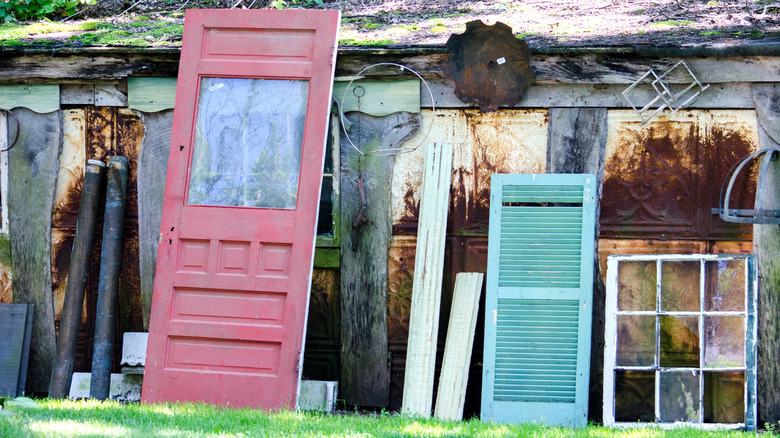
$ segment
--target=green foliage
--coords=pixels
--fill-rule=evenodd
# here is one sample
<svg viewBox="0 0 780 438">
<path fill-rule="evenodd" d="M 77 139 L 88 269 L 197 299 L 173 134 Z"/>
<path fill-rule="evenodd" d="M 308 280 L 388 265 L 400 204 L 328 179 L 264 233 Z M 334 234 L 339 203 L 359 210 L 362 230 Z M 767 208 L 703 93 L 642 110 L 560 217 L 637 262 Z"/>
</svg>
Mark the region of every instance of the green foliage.
<svg viewBox="0 0 780 438">
<path fill-rule="evenodd" d="M 0 21 L 4 22 L 36 20 L 47 18 L 52 18 L 58 16 L 67 16 L 75 14 L 81 8 L 88 5 L 94 4 L 96 0 L 4 0 L 0 5 Z"/>
<path fill-rule="evenodd" d="M 390 39 L 382 39 L 378 40 L 374 39 L 361 39 L 346 38 L 342 39 L 339 39 L 339 45 L 344 46 L 386 46 L 394 43 L 394 41 Z"/>
<path fill-rule="evenodd" d="M 289 0 L 289 2 L 286 0 L 273 0 L 270 2 L 270 6 L 277 9 L 296 8 L 301 8 L 312 7 L 316 5 L 323 6 L 323 0 Z"/>
</svg>

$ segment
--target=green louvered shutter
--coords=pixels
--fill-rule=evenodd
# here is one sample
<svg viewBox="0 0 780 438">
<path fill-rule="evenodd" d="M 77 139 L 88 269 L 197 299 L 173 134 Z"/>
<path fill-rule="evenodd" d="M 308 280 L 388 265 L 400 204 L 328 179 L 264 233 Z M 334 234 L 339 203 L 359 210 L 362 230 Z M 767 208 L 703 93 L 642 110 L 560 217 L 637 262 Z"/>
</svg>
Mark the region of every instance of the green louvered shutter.
<svg viewBox="0 0 780 438">
<path fill-rule="evenodd" d="M 596 189 L 596 177 L 592 175 L 506 175 L 494 174 L 491 183 L 490 227 L 488 259 L 482 402 L 482 419 L 506 422 L 536 422 L 551 425 L 583 426 L 587 423 L 593 278 Z"/>
</svg>

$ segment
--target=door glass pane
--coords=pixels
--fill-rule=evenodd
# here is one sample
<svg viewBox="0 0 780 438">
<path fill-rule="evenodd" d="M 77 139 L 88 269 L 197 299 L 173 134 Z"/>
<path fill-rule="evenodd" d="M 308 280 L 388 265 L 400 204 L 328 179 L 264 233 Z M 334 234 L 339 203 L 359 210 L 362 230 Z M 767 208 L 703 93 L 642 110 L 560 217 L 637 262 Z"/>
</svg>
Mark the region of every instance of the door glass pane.
<svg viewBox="0 0 780 438">
<path fill-rule="evenodd" d="M 655 261 L 635 261 L 620 263 L 618 271 L 618 308 L 622 311 L 655 311 L 657 307 L 656 303 L 657 291 L 657 265 Z"/>
<path fill-rule="evenodd" d="M 660 372 L 660 422 L 673 422 L 677 421 L 692 422 L 698 421 L 700 405 L 699 376 L 698 371 L 692 371 L 688 372 Z"/>
<path fill-rule="evenodd" d="M 698 317 L 675 316 L 661 315 L 660 320 L 660 366 L 665 367 L 698 367 L 700 360 L 699 349 L 700 341 Z"/>
<path fill-rule="evenodd" d="M 617 344 L 616 364 L 620 366 L 651 366 L 655 365 L 656 337 L 656 317 L 653 315 L 619 315 L 617 318 Z"/>
<path fill-rule="evenodd" d="M 744 357 L 745 349 L 745 321 L 743 316 L 707 316 L 704 321 L 705 325 L 705 366 L 716 368 L 728 368 L 741 367 L 745 365 Z"/>
<path fill-rule="evenodd" d="M 633 371 L 615 370 L 615 420 L 621 422 L 655 421 L 655 371 Z"/>
<path fill-rule="evenodd" d="M 235 78 L 202 78 L 198 108 L 188 199 L 188 204 L 294 209 L 296 204 L 308 91 L 308 81 Z"/>
<path fill-rule="evenodd" d="M 716 261 L 706 261 L 705 266 L 706 283 L 705 286 L 705 310 L 710 311 L 745 311 L 745 260 L 718 260 Z"/>
<path fill-rule="evenodd" d="M 704 421 L 708 423 L 743 423 L 745 417 L 744 394 L 744 372 L 704 372 Z"/>
<path fill-rule="evenodd" d="M 669 261 L 662 263 L 661 298 L 661 309 L 664 311 L 700 311 L 700 261 Z"/>
</svg>

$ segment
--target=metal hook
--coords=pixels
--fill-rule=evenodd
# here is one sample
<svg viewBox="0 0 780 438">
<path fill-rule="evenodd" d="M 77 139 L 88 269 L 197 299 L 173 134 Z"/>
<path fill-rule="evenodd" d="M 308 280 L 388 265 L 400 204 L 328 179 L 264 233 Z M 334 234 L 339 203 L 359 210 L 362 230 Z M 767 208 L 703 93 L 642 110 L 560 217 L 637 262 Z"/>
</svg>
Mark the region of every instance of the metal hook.
<svg viewBox="0 0 780 438">
<path fill-rule="evenodd" d="M 16 123 L 16 127 L 14 139 L 8 148 L 0 150 L 0 152 L 6 152 L 15 146 L 18 140 L 21 126 L 20 122 L 17 116 L 10 110 L 4 108 L 0 108 L 0 111 L 3 111 L 12 116 L 12 117 Z"/>
</svg>

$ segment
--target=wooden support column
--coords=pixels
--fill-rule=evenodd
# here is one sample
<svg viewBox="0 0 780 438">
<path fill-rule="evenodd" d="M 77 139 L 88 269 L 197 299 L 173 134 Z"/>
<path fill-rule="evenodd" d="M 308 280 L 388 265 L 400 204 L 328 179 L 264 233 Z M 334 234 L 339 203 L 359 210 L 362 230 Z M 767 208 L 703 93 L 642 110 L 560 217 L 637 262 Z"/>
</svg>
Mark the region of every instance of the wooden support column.
<svg viewBox="0 0 780 438">
<path fill-rule="evenodd" d="M 450 188 L 452 177 L 453 150 L 450 144 L 429 144 L 426 149 L 422 185 L 415 262 L 404 385 L 402 412 L 407 414 L 430 417 L 432 404 L 443 268 Z"/>
<path fill-rule="evenodd" d="M 780 363 L 778 359 L 780 352 L 780 225 L 753 225 L 753 250 L 757 255 L 759 275 L 757 361 L 758 394 L 757 395 L 758 425 L 762 426 L 766 423 L 777 424 L 780 420 L 780 394 L 777 390 L 780 386 Z M 780 84 L 754 84 L 753 89 L 753 96 L 758 117 L 760 148 L 780 147 Z M 780 209 L 780 158 L 775 156 L 775 160 L 770 164 L 764 193 L 757 193 L 756 196 L 763 196 L 765 209 Z M 765 154 L 763 160 L 768 158 Z"/>
<path fill-rule="evenodd" d="M 34 313 L 26 393 L 47 393 L 55 354 L 55 330 L 51 267 L 51 232 L 53 204 L 59 164 L 58 158 L 61 141 L 61 115 L 59 111 L 41 114 L 22 108 L 13 109 L 21 125 L 18 142 L 9 152 L 9 183 L 8 204 L 13 274 L 13 298 L 15 303 L 34 304 Z M 9 138 L 13 139 L 16 125 L 9 116 Z"/>
<path fill-rule="evenodd" d="M 386 407 L 389 399 L 389 380 L 386 315 L 387 305 L 388 251 L 392 235 L 392 225 L 390 199 L 394 160 L 393 156 L 362 156 L 343 134 L 340 141 L 341 236 L 341 387 L 339 393 L 348 406 Z M 347 117 L 351 123 L 349 138 L 364 153 L 379 149 L 395 149 L 416 133 L 420 125 L 420 116 L 403 112 L 383 117 L 374 117 L 359 113 L 352 113 Z M 364 214 L 369 222 L 360 226 L 354 236 L 352 232 L 352 224 L 361 207 L 361 196 L 357 180 L 362 176 L 367 206 Z"/>
<path fill-rule="evenodd" d="M 144 330 L 148 330 L 153 290 L 162 215 L 162 207 L 164 195 L 173 119 L 173 111 L 170 110 L 152 113 L 136 112 L 142 120 L 144 128 L 144 136 L 139 155 L 137 173 L 139 253 L 141 296 Z"/>
<path fill-rule="evenodd" d="M 462 419 L 469 373 L 470 364 L 484 274 L 483 273 L 457 273 L 444 353 L 442 363 L 435 409 L 435 416 L 440 419 L 458 421 Z"/>
<path fill-rule="evenodd" d="M 549 112 L 547 173 L 579 174 L 588 173 L 598 175 L 595 230 L 593 308 L 591 343 L 591 360 L 589 402 L 589 420 L 601 421 L 602 413 L 602 391 L 604 358 L 605 302 L 606 289 L 598 261 L 598 245 L 600 205 L 604 175 L 604 163 L 607 139 L 607 108 L 551 108 Z"/>
</svg>

